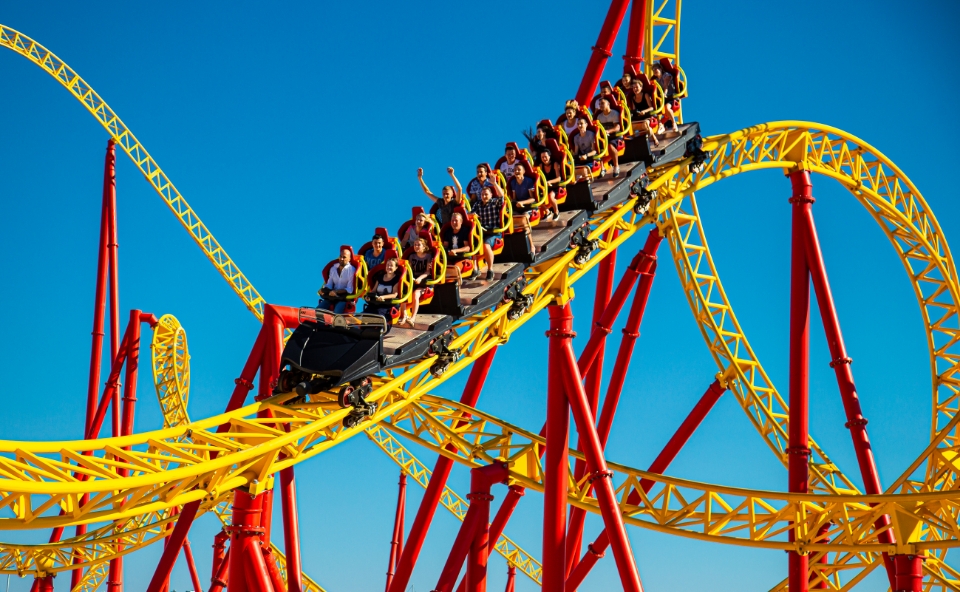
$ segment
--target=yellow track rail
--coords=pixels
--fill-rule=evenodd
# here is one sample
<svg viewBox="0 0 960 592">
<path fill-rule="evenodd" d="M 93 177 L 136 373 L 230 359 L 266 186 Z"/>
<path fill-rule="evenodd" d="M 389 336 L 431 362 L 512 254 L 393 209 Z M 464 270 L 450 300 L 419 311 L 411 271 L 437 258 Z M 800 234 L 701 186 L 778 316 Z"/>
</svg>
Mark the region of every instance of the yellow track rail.
<svg viewBox="0 0 960 592">
<path fill-rule="evenodd" d="M 928 340 L 934 398 L 931 446 L 888 491 L 916 492 L 945 491 L 955 487 L 957 469 L 950 460 L 956 457 L 960 351 L 958 344 L 958 284 L 955 266 L 944 236 L 928 205 L 912 183 L 893 163 L 870 145 L 835 128 L 801 122 L 780 122 L 751 127 L 729 135 L 708 139 L 704 148 L 715 153 L 702 174 L 693 176 L 686 167 L 670 167 L 658 201 L 659 225 L 667 237 L 692 309 L 719 368 L 735 366 L 740 372 L 732 390 L 759 432 L 785 465 L 788 409 L 748 343 L 724 291 L 710 253 L 693 193 L 718 181 L 748 171 L 775 168 L 787 170 L 801 168 L 833 178 L 853 193 L 880 225 L 903 262 L 918 299 Z M 817 490 L 828 492 L 857 492 L 856 487 L 841 474 L 823 450 L 812 441 L 811 485 Z M 850 588 L 878 565 L 876 556 L 840 554 L 830 560 L 832 589 Z M 940 561 L 928 561 L 925 567 L 943 589 L 953 589 L 956 574 Z M 923 538 L 940 539 L 944 534 L 932 526 L 922 534 Z M 923 480 L 908 479 L 925 465 L 927 470 Z"/>
<path fill-rule="evenodd" d="M 803 167 L 841 180 L 869 210 L 900 253 L 918 297 L 928 333 L 934 389 L 933 443 L 926 453 L 890 488 L 929 499 L 940 499 L 956 482 L 958 392 L 957 274 L 945 238 L 923 199 L 902 172 L 870 146 L 836 129 L 793 122 L 760 126 L 709 140 L 705 149 L 718 151 L 702 175 L 691 175 L 682 163 L 651 173 L 659 192 L 657 225 L 667 235 L 697 319 L 721 369 L 736 368 L 733 391 L 772 450 L 782 459 L 787 408 L 752 353 L 725 297 L 711 260 L 692 193 L 716 181 L 751 169 Z M 129 438 L 98 441 L 94 457 L 79 457 L 90 443 L 0 443 L 0 510 L 11 510 L 15 518 L 0 518 L 0 529 L 138 519 L 142 514 L 171 508 L 203 494 L 206 510 L 217 505 L 232 487 L 250 484 L 255 491 L 264 489 L 273 471 L 318 453 L 355 432 L 335 428 L 341 416 L 320 404 L 295 410 L 271 405 L 281 417 L 271 426 L 253 418 L 257 405 L 225 415 L 152 433 L 153 439 Z M 38 64 L 72 93 L 120 144 L 251 311 L 261 318 L 263 301 L 128 129 L 79 76 L 34 40 L 0 25 L 0 43 Z M 615 224 L 622 234 L 580 269 L 572 265 L 572 256 L 563 256 L 528 273 L 536 300 L 532 313 L 572 295 L 570 285 L 635 231 L 642 222 L 625 214 L 625 208 L 593 220 L 592 236 L 599 238 Z M 428 390 L 454 373 L 432 380 L 422 363 L 383 376 L 372 399 L 386 402 L 375 420 L 382 420 L 409 407 Z M 504 308 L 476 317 L 458 328 L 456 344 L 469 349 L 469 355 L 451 370 L 461 370 L 495 343 L 503 342 L 517 326 L 505 321 Z M 672 20 L 664 11 L 670 2 L 661 2 L 654 10 L 650 30 L 663 29 L 661 35 L 647 34 L 650 60 L 658 53 L 679 59 L 679 1 Z M 934 522 L 924 523 L 903 541 L 920 549 L 950 548 L 956 527 L 946 502 Z M 814 486 L 832 498 L 848 493 L 865 501 L 820 448 L 815 447 Z M 864 559 L 863 544 L 829 547 L 851 552 L 837 556 Z M 219 440 L 210 433 L 221 422 L 229 422 L 232 429 Z M 122 466 L 132 469 L 133 476 L 117 483 L 115 469 Z M 79 488 L 72 471 L 85 472 L 91 478 Z M 63 519 L 44 514 L 57 506 L 68 512 Z M 88 504 L 79 505 L 79 496 L 88 490 L 95 493 Z M 924 467 L 927 473 L 922 481 L 910 478 Z M 942 565 L 937 576 L 952 577 L 950 569 Z M 292 428 L 288 435 L 277 432 L 284 422 Z M 118 448 L 129 444 L 139 448 L 128 454 Z M 668 51 L 672 26 L 674 52 Z M 220 453 L 216 461 L 208 461 L 213 451 Z M 277 462 L 281 450 L 290 458 Z M 865 562 L 864 573 L 877 564 Z M 830 586 L 843 585 L 833 577 Z"/>
<path fill-rule="evenodd" d="M 207 257 L 251 312 L 262 320 L 264 300 L 200 219 L 156 162 L 116 114 L 84 80 L 70 67 L 46 48 L 31 38 L 15 30 L 0 24 L 0 45 L 16 52 L 44 70 L 73 95 L 104 128 L 135 164 L 150 184 L 165 202 Z"/>
</svg>

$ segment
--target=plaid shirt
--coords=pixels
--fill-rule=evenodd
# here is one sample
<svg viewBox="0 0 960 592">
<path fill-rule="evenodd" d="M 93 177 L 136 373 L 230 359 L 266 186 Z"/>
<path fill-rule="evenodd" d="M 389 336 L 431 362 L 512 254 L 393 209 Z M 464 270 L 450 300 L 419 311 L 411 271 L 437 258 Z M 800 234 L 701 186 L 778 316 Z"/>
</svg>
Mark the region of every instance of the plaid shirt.
<svg viewBox="0 0 960 592">
<path fill-rule="evenodd" d="M 485 232 L 489 232 L 494 229 L 502 227 L 502 210 L 504 205 L 503 198 L 495 196 L 485 203 L 481 200 L 478 200 L 473 204 L 471 213 L 476 214 L 482 227 Z"/>
</svg>

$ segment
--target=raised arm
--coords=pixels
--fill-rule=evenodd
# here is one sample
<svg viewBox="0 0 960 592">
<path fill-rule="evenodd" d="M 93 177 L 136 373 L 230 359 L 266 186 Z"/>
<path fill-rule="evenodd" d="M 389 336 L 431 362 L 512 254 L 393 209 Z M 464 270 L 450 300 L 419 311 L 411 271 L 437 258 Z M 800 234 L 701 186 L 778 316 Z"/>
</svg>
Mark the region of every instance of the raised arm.
<svg viewBox="0 0 960 592">
<path fill-rule="evenodd" d="M 418 176 L 418 179 L 422 189 L 425 194 L 429 198 L 434 202 L 439 201 L 439 198 L 430 191 L 423 178 L 423 169 L 419 167 L 417 172 Z"/>
<path fill-rule="evenodd" d="M 453 167 L 448 167 L 447 171 L 454 183 L 456 190 L 456 194 L 455 196 L 459 202 L 462 197 L 463 193 L 461 184 L 455 175 Z"/>
</svg>

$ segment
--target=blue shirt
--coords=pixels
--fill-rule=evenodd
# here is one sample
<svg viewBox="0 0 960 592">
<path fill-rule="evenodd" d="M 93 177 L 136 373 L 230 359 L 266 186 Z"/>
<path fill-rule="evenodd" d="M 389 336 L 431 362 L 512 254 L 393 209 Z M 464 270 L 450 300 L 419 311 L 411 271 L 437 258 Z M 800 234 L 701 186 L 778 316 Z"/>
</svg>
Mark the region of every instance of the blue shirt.
<svg viewBox="0 0 960 592">
<path fill-rule="evenodd" d="M 373 269 L 377 265 L 383 263 L 385 258 L 386 252 L 386 248 L 382 249 L 379 256 L 374 256 L 372 247 L 363 253 L 363 257 L 366 263 L 368 271 Z"/>
<path fill-rule="evenodd" d="M 512 196 L 513 196 L 514 202 L 531 199 L 530 190 L 536 187 L 536 182 L 531 176 L 525 176 L 523 182 L 519 184 L 516 182 L 516 178 L 511 178 L 508 183 L 508 189 Z"/>
</svg>

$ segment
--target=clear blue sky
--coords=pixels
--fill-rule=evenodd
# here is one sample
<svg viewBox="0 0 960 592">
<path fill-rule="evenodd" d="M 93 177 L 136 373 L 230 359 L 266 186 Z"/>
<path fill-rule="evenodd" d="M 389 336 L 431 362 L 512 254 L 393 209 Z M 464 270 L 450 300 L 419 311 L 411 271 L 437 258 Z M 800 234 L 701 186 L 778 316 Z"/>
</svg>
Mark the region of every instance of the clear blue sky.
<svg viewBox="0 0 960 592">
<path fill-rule="evenodd" d="M 281 6 L 247 3 L 3 3 L 0 22 L 37 38 L 83 75 L 129 125 L 268 301 L 289 305 L 313 304 L 322 266 L 344 241 L 359 245 L 380 225 L 397 228 L 414 204 L 425 204 L 414 174 L 422 166 L 432 187 L 444 184 L 446 165 L 468 180 L 476 163 L 497 158 L 505 141 L 521 139 L 520 130 L 557 111 L 575 91 L 606 10 L 606 2 L 493 1 L 482 4 L 447 2 L 296 3 Z M 866 139 L 894 160 L 917 184 L 957 249 L 960 215 L 950 172 L 955 166 L 958 38 L 954 2 L 818 1 L 798 2 L 686 2 L 682 22 L 682 62 L 692 90 L 684 111 L 712 135 L 772 120 L 801 119 L 834 125 Z M 67 92 L 39 69 L 9 51 L 0 54 L 2 126 L 0 177 L 3 199 L 0 305 L 7 311 L 0 350 L 7 381 L 2 438 L 26 440 L 80 438 L 86 382 L 105 132 Z M 848 193 L 826 179 L 815 179 L 816 214 L 830 276 L 884 485 L 894 479 L 925 445 L 930 423 L 929 361 L 918 306 L 900 263 L 878 227 Z M 188 330 L 193 374 L 190 414 L 197 419 L 221 411 L 259 327 L 126 157 L 118 158 L 121 307 L 176 314 Z M 381 589 L 385 572 L 398 472 L 395 465 L 361 436 L 297 468 L 304 561 L 307 571 L 332 592 Z M 786 389 L 789 216 L 789 185 L 777 171 L 737 178 L 702 191 L 700 202 L 716 260 L 745 331 L 780 390 Z M 650 462 L 716 373 L 671 266 L 665 259 L 656 281 L 607 456 L 638 468 Z M 634 529 L 630 534 L 645 586 L 652 591 L 696 589 L 708 579 L 717 591 L 767 589 L 787 574 L 785 554 L 698 543 Z M 669 471 L 673 475 L 732 485 L 785 490 L 787 477 L 730 396 L 725 396 Z M 545 316 L 541 314 L 501 349 L 480 406 L 533 431 L 543 423 L 546 363 Z M 858 472 L 816 314 L 812 343 L 812 432 L 848 475 Z M 431 590 L 460 523 L 440 510 L 411 583 L 411 590 Z M 541 495 L 528 493 L 506 532 L 539 557 Z M 144 590 L 160 553 L 159 546 L 127 559 L 128 590 Z M 141 373 L 137 431 L 157 428 L 160 420 L 146 365 Z M 203 582 L 208 582 L 214 517 L 200 519 L 191 534 Z M 593 273 L 578 288 L 576 329 L 587 334 Z M 603 559 L 582 589 L 616 588 L 614 563 Z M 498 556 L 491 560 L 490 590 L 502 589 L 506 564 Z M 174 572 L 172 589 L 192 588 L 182 561 Z M 469 473 L 458 467 L 450 484 L 466 494 Z M 457 377 L 437 394 L 456 398 L 465 377 Z M 45 540 L 45 533 L 5 533 L 4 540 Z M 410 486 L 408 525 L 422 493 Z M 30 580 L 12 580 L 11 592 L 27 591 Z M 354 500 L 355 515 L 340 512 L 344 500 Z M 864 584 L 864 589 L 886 588 L 881 577 Z M 612 79 L 622 66 L 614 58 L 606 71 Z M 596 535 L 600 521 L 590 517 L 586 533 Z M 517 590 L 537 588 L 518 575 Z M 61 576 L 55 588 L 66 591 L 69 577 Z M 636 239 L 623 248 L 631 254 L 641 246 Z M 612 54 L 622 56 L 625 32 Z"/>
</svg>

